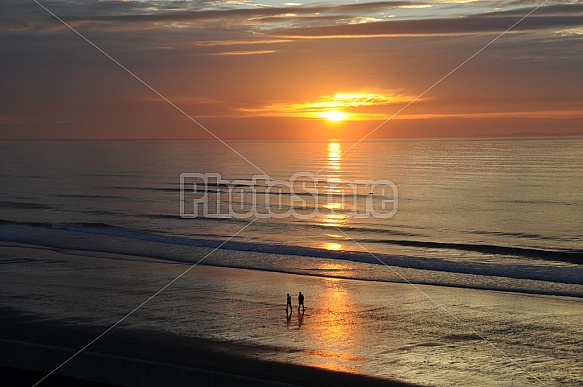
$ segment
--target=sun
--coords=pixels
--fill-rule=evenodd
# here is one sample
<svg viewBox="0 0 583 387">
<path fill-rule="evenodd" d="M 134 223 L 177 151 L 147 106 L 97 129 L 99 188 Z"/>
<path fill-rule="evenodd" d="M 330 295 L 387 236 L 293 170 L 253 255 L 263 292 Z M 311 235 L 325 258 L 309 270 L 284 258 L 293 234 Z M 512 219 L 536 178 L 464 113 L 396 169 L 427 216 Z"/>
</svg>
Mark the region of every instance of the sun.
<svg viewBox="0 0 583 387">
<path fill-rule="evenodd" d="M 343 121 L 348 115 L 347 113 L 335 110 L 331 111 L 326 111 L 321 113 L 321 116 L 326 119 L 330 121 L 337 122 Z"/>
</svg>

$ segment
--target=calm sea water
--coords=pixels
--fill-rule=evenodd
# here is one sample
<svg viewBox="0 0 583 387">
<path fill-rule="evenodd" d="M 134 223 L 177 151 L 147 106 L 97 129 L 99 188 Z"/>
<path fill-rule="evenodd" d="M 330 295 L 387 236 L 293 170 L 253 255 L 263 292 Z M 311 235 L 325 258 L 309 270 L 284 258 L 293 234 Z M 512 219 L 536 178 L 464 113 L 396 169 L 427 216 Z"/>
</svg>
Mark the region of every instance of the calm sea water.
<svg viewBox="0 0 583 387">
<path fill-rule="evenodd" d="M 372 280 L 422 283 L 583 297 L 583 138 L 534 139 L 411 140 L 364 142 L 356 145 L 332 140 L 326 143 L 280 142 L 232 142 L 228 144 L 249 161 L 218 142 L 81 141 L 5 142 L 0 145 L 2 183 L 0 191 L 0 240 L 68 249 L 97 251 L 135 257 L 144 256 L 172 261 L 195 262 L 220 245 L 221 249 L 203 260 L 206 264 Z M 250 219 L 181 218 L 180 214 L 180 176 L 184 173 L 218 173 L 227 181 L 242 180 L 253 182 L 253 176 L 264 173 L 275 179 L 287 181 L 297 172 L 318 174 L 318 197 L 331 198 L 312 204 L 324 214 L 307 218 L 294 217 Z M 353 218 L 331 195 L 330 183 L 341 191 L 348 183 L 366 180 L 389 180 L 399 195 L 368 193 L 365 186 L 359 186 L 358 201 L 393 200 L 397 211 L 391 218 Z M 238 203 L 242 198 L 228 195 L 229 185 L 206 187 L 222 205 Z"/>
</svg>

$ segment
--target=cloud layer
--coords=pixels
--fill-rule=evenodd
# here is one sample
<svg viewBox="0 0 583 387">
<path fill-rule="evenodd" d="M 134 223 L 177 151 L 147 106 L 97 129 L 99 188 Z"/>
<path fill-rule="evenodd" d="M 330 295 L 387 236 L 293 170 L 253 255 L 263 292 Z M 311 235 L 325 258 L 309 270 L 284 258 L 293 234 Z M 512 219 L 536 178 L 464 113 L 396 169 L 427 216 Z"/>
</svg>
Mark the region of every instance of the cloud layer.
<svg viewBox="0 0 583 387">
<path fill-rule="evenodd" d="M 8 0 L 0 3 L 0 47 L 3 57 L 0 67 L 0 136 L 7 138 L 197 138 L 206 136 L 190 120 L 126 72 L 121 65 L 220 136 L 243 138 L 300 138 L 330 134 L 324 119 L 332 111 L 341 111 L 347 121 L 338 135 L 357 137 L 399 111 L 398 117 L 375 134 L 379 136 L 412 135 L 492 134 L 489 123 L 502 131 L 547 134 L 583 133 L 583 3 L 552 3 L 541 7 L 457 71 L 449 73 L 536 7 L 533 1 L 484 2 L 406 1 L 293 3 L 238 1 L 113 1 L 91 2 L 56 0 L 40 2 L 88 40 L 112 57 L 108 58 L 34 2 Z M 344 100 L 333 96 L 353 96 Z"/>
</svg>

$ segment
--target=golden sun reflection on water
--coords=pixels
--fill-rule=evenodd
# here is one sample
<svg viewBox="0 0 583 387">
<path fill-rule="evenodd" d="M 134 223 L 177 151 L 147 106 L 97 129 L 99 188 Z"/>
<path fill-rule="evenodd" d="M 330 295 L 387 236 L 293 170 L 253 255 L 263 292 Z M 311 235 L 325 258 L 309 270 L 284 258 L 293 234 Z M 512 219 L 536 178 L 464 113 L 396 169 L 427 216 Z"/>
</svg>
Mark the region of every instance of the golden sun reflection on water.
<svg viewBox="0 0 583 387">
<path fill-rule="evenodd" d="M 343 204 L 338 202 L 331 202 L 333 203 L 328 203 L 323 206 L 324 208 L 334 210 L 339 210 L 344 208 Z"/>
<path fill-rule="evenodd" d="M 321 217 L 320 216 L 320 221 L 321 225 L 328 227 L 339 227 L 346 223 L 347 218 L 346 215 L 340 214 L 327 214 Z"/>
<path fill-rule="evenodd" d="M 320 248 L 333 251 L 339 251 L 344 250 L 343 246 L 341 244 L 332 242 L 326 242 L 318 246 L 320 247 Z"/>
<path fill-rule="evenodd" d="M 341 170 L 341 161 L 342 151 L 340 143 L 336 142 L 330 142 L 328 145 L 328 167 L 333 170 Z"/>
<path fill-rule="evenodd" d="M 333 140 L 328 143 L 327 152 L 327 164 L 326 168 L 328 171 L 326 178 L 327 182 L 333 184 L 337 184 L 342 182 L 341 178 L 342 166 L 342 151 L 341 144 Z M 334 213 L 334 211 L 342 210 L 345 205 L 341 202 L 330 201 L 322 205 L 324 210 L 329 210 L 329 212 L 324 214 L 318 218 L 319 223 L 324 226 L 331 227 L 338 227 L 343 225 L 347 220 L 346 215 Z M 326 187 L 326 193 L 329 195 L 342 195 L 342 188 L 332 186 Z M 331 250 L 337 250 L 340 248 L 335 248 L 337 244 L 330 243 L 328 247 L 322 247 Z M 328 196 L 329 201 L 334 196 Z"/>
<path fill-rule="evenodd" d="M 329 142 L 328 145 L 327 165 L 326 166 L 328 173 L 326 178 L 328 183 L 341 183 L 340 173 L 342 168 L 341 161 L 342 151 L 340 143 L 336 142 Z M 327 191 L 330 193 L 330 190 Z"/>
<path fill-rule="evenodd" d="M 344 266 L 340 264 L 324 263 L 319 265 L 318 264 L 318 269 L 321 270 L 339 270 L 344 269 Z M 338 279 L 334 278 L 326 278 L 326 280 L 336 281 Z"/>
</svg>

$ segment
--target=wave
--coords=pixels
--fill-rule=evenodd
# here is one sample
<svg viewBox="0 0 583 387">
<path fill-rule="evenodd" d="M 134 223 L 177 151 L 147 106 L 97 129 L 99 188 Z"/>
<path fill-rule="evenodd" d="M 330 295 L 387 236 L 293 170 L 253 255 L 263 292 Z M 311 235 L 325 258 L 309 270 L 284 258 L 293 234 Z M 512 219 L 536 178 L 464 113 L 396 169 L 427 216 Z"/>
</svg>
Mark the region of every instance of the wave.
<svg viewBox="0 0 583 387">
<path fill-rule="evenodd" d="M 69 199 L 67 198 L 80 199 L 104 199 L 108 200 L 113 199 L 117 200 L 118 199 L 124 199 L 126 198 L 121 196 L 105 195 L 81 194 L 55 194 L 54 197 L 62 198 Z"/>
<path fill-rule="evenodd" d="M 483 235 L 492 235 L 498 237 L 500 236 L 505 237 L 509 237 L 522 239 L 537 240 L 564 240 L 568 241 L 572 238 L 564 238 L 554 235 L 555 236 L 543 235 L 534 233 L 512 232 L 487 231 L 480 231 L 474 230 L 476 231 L 468 231 L 468 234 Z"/>
<path fill-rule="evenodd" d="M 181 247 L 208 248 L 260 254 L 270 254 L 339 260 L 376 265 L 382 265 L 435 272 L 484 276 L 523 280 L 544 281 L 562 284 L 583 285 L 583 266 L 539 265 L 536 260 L 531 264 L 509 264 L 456 261 L 416 256 L 378 254 L 356 251 L 333 251 L 324 249 L 291 245 L 231 240 L 226 236 L 217 236 L 211 239 L 209 235 L 200 235 L 195 238 L 190 238 L 160 235 L 131 230 L 103 223 L 88 223 L 54 224 L 28 222 L 23 223 L 0 221 L 0 240 L 57 248 L 68 248 L 76 250 L 91 249 L 83 240 L 76 240 L 74 247 L 72 234 L 110 238 L 93 244 L 100 251 L 140 256 L 146 251 L 148 257 L 177 262 L 190 262 L 183 257 L 184 250 L 175 249 Z M 68 233 L 57 238 L 52 234 L 43 236 L 39 229 L 44 229 L 53 233 L 58 232 Z M 423 247 L 435 247 L 436 243 L 406 242 Z M 36 228 L 38 232 L 31 232 L 30 227 Z M 482 247 L 471 247 L 476 250 Z"/>
<path fill-rule="evenodd" d="M 47 210 L 51 210 L 57 208 L 52 206 L 42 204 L 27 202 L 20 202 L 4 201 L 0 201 L 0 208 L 9 209 L 26 209 Z"/>
<path fill-rule="evenodd" d="M 170 188 L 154 187 L 150 187 L 128 186 L 111 186 L 107 188 L 109 189 L 118 190 L 126 190 L 145 191 L 166 192 L 179 194 L 180 192 L 180 188 Z"/>
<path fill-rule="evenodd" d="M 438 249 L 450 249 L 464 251 L 470 251 L 489 254 L 508 255 L 530 258 L 559 261 L 579 264 L 583 264 L 583 250 L 569 250 L 565 251 L 547 250 L 530 248 L 502 246 L 497 245 L 483 244 L 450 243 L 444 242 L 432 242 L 405 240 L 387 239 L 376 240 L 372 239 L 362 239 L 358 242 L 369 243 L 390 244 L 403 246 Z"/>
<path fill-rule="evenodd" d="M 197 187 L 196 194 L 210 194 L 217 195 L 224 194 L 238 188 L 244 188 L 244 190 L 235 191 L 236 193 L 258 195 L 266 195 L 280 197 L 337 198 L 345 198 L 347 194 L 340 192 L 330 192 L 326 190 L 319 192 L 311 192 L 298 190 L 294 191 L 279 190 L 275 189 L 268 191 L 264 190 L 269 186 L 258 184 L 219 184 L 206 182 L 203 187 Z M 161 187 L 126 186 L 110 186 L 109 189 L 118 190 L 126 190 L 173 193 L 178 194 L 183 193 L 188 195 L 193 191 L 190 189 L 182 189 L 178 187 L 171 188 Z M 351 193 L 349 199 L 365 199 L 370 198 L 370 193 L 361 194 Z M 393 197 L 377 195 L 375 199 L 393 199 Z M 356 186 L 362 186 L 357 183 Z M 341 187 L 340 183 L 338 186 Z M 259 188 L 262 190 L 257 190 Z"/>
</svg>

